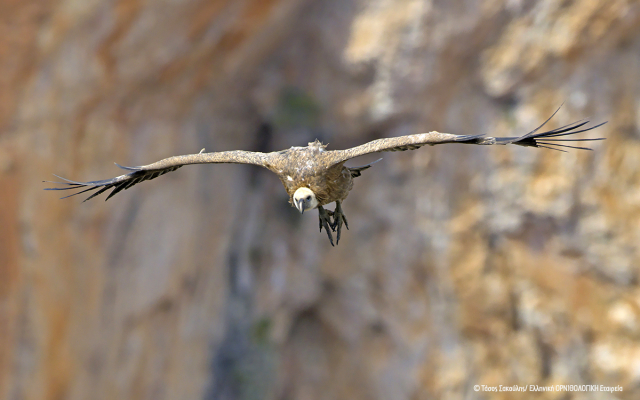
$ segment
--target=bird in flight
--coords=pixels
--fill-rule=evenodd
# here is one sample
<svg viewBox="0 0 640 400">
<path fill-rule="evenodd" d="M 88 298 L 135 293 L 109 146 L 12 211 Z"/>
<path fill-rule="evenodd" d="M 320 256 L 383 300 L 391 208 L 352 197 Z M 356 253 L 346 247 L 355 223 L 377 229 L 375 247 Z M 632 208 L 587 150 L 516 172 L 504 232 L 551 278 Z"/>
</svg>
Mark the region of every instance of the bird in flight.
<svg viewBox="0 0 640 400">
<path fill-rule="evenodd" d="M 65 182 L 47 182 L 62 185 L 44 190 L 80 190 L 64 198 L 95 190 L 84 202 L 112 188 L 106 199 L 141 182 L 153 179 L 186 165 L 195 164 L 220 163 L 252 164 L 266 168 L 278 175 L 289 196 L 289 201 L 301 214 L 316 207 L 319 212 L 319 223 L 320 233 L 324 227 L 332 247 L 334 243 L 332 232 L 336 232 L 336 245 L 340 240 L 343 223 L 348 230 L 348 223 L 341 205 L 352 188 L 354 178 L 360 176 L 362 171 L 371 167 L 372 163 L 358 167 L 348 167 L 343 164 L 350 159 L 368 154 L 381 152 L 414 150 L 426 145 L 457 143 L 481 145 L 504 145 L 511 144 L 528 147 L 537 147 L 561 151 L 565 148 L 588 150 L 592 149 L 566 144 L 570 142 L 605 140 L 604 138 L 582 139 L 565 137 L 598 128 L 607 122 L 586 128 L 589 120 L 582 120 L 548 131 L 538 132 L 558 111 L 537 128 L 521 136 L 515 137 L 490 137 L 483 134 L 473 135 L 457 135 L 433 131 L 426 133 L 379 139 L 346 150 L 327 150 L 326 146 L 317 140 L 304 147 L 293 147 L 285 150 L 267 153 L 246 151 L 230 151 L 202 153 L 170 157 L 144 166 L 133 167 L 117 166 L 129 172 L 111 179 L 85 182 L 73 181 L 57 176 Z M 326 210 L 323 206 L 336 202 L 334 211 Z"/>
</svg>

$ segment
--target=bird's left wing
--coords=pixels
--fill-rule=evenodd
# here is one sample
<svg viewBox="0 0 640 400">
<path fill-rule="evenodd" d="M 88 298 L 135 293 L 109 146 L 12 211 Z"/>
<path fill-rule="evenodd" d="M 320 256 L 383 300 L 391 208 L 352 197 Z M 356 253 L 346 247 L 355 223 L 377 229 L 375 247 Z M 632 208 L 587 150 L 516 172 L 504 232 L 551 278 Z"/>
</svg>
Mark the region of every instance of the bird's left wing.
<svg viewBox="0 0 640 400">
<path fill-rule="evenodd" d="M 606 123 L 605 122 L 589 127 L 585 127 L 590 121 L 582 120 L 549 131 L 537 132 L 557 113 L 558 109 L 553 115 L 537 128 L 526 134 L 518 137 L 490 137 L 483 134 L 475 135 L 457 135 L 433 131 L 426 133 L 389 138 L 378 139 L 349 149 L 332 151 L 333 165 L 352 158 L 372 153 L 388 151 L 399 151 L 414 150 L 426 145 L 434 145 L 448 143 L 457 143 L 483 145 L 503 145 L 512 144 L 531 147 L 539 147 L 556 150 L 565 151 L 560 148 L 569 148 L 585 150 L 593 150 L 589 148 L 567 145 L 568 142 L 605 140 L 604 138 L 582 139 L 572 139 L 563 137 L 595 129 Z"/>
<path fill-rule="evenodd" d="M 107 200 L 119 192 L 127 189 L 143 181 L 150 180 L 189 164 L 226 163 L 251 164 L 269 168 L 270 164 L 271 154 L 267 153 L 244 151 L 226 151 L 222 152 L 203 153 L 170 157 L 148 165 L 135 167 L 128 167 L 117 165 L 121 168 L 130 172 L 112 179 L 84 182 L 77 182 L 56 176 L 65 182 L 46 182 L 64 185 L 60 187 L 47 188 L 44 190 L 69 190 L 80 189 L 80 191 L 64 197 L 64 198 L 91 191 L 98 190 L 87 197 L 86 201 L 108 190 L 113 189 L 106 198 Z"/>
</svg>

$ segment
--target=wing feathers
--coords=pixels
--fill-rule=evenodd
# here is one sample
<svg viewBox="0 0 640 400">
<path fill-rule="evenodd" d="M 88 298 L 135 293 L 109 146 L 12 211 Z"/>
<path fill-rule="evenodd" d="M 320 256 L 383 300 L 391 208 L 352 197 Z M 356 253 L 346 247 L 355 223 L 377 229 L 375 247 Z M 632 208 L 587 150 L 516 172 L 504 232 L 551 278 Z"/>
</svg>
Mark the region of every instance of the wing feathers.
<svg viewBox="0 0 640 400">
<path fill-rule="evenodd" d="M 142 167 L 133 167 L 123 166 L 119 164 L 114 162 L 115 165 L 122 169 L 132 171 L 138 171 L 142 170 Z"/>
<path fill-rule="evenodd" d="M 445 133 L 433 132 L 375 140 L 346 150 L 334 152 L 334 163 L 338 164 L 352 158 L 367 154 L 388 151 L 397 151 L 414 150 L 426 145 L 434 145 L 446 143 L 459 143 L 483 145 L 503 145 L 512 144 L 530 147 L 539 147 L 563 151 L 556 147 L 561 147 L 585 150 L 592 150 L 589 148 L 556 143 L 557 142 L 594 141 L 604 140 L 604 138 L 574 139 L 565 139 L 560 137 L 577 134 L 595 129 L 605 124 L 605 122 L 589 127 L 584 127 L 590 122 L 586 120 L 580 120 L 548 131 L 538 132 L 559 111 L 559 107 L 551 116 L 538 127 L 522 136 L 496 138 L 483 135 L 454 135 Z"/>
<path fill-rule="evenodd" d="M 60 185 L 61 187 L 44 188 L 47 190 L 67 190 L 82 189 L 77 192 L 64 197 L 65 198 L 95 190 L 85 201 L 89 200 L 106 191 L 112 189 L 106 199 L 106 201 L 121 191 L 126 190 L 143 181 L 154 179 L 169 172 L 175 171 L 184 165 L 207 163 L 238 163 L 251 164 L 268 167 L 271 156 L 266 153 L 262 153 L 243 151 L 227 151 L 229 152 L 203 153 L 171 157 L 145 166 L 129 167 L 115 164 L 120 168 L 130 172 L 112 179 L 84 182 L 79 182 L 56 176 L 64 182 L 43 181 Z"/>
<path fill-rule="evenodd" d="M 585 125 L 590 121 L 580 121 L 552 130 L 540 133 L 536 133 L 539 128 L 520 137 L 495 138 L 497 144 L 514 144 L 529 147 L 540 147 L 549 148 L 549 146 L 569 147 L 584 150 L 593 150 L 589 148 L 573 146 L 561 145 L 554 142 L 593 141 L 604 140 L 605 138 L 571 139 L 556 139 L 560 137 L 577 134 L 595 129 L 607 123 L 606 121 L 588 128 L 578 129 Z M 547 146 L 541 146 L 542 143 Z"/>
</svg>

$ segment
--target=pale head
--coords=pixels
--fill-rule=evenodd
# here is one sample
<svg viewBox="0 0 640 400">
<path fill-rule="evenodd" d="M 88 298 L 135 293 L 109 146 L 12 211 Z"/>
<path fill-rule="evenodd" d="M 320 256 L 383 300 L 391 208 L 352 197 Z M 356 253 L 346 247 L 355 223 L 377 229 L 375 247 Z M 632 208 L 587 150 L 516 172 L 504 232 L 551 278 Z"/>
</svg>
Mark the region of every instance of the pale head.
<svg viewBox="0 0 640 400">
<path fill-rule="evenodd" d="M 308 210 L 318 207 L 318 202 L 315 195 L 312 190 L 306 187 L 299 187 L 295 192 L 293 196 L 293 200 L 295 207 L 299 210 L 301 214 Z"/>
</svg>

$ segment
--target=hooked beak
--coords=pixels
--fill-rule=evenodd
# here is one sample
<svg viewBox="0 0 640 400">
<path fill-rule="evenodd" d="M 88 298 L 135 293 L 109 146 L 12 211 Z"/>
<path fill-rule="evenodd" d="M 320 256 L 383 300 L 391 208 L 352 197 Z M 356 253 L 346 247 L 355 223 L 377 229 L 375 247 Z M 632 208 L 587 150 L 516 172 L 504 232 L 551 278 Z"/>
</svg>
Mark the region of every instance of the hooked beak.
<svg viewBox="0 0 640 400">
<path fill-rule="evenodd" d="M 297 204 L 297 207 L 301 214 L 305 213 L 304 212 L 305 206 L 304 208 L 305 203 L 303 199 L 300 199 Z"/>
</svg>

